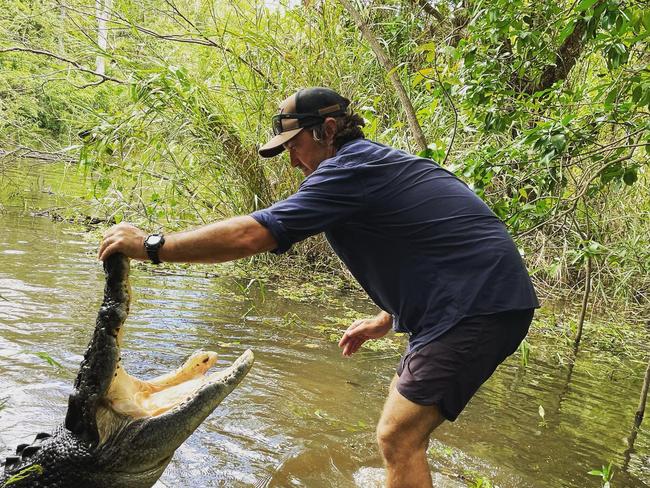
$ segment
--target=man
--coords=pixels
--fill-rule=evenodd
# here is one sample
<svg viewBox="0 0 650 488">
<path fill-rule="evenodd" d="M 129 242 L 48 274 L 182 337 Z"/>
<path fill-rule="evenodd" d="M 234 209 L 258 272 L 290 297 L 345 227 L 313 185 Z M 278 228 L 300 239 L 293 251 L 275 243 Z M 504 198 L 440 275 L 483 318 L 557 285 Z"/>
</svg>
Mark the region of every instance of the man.
<svg viewBox="0 0 650 488">
<path fill-rule="evenodd" d="M 538 301 L 522 260 L 504 225 L 464 183 L 431 161 L 366 140 L 362 132 L 363 120 L 349 110 L 349 100 L 328 88 L 310 88 L 299 91 L 281 103 L 279 113 L 272 118 L 274 137 L 259 150 L 261 157 L 271 157 L 288 150 L 291 165 L 301 170 L 306 177 L 295 194 L 267 209 L 181 233 L 149 236 L 126 223 L 112 227 L 106 234 L 99 251 L 101 260 L 117 250 L 139 260 L 196 262 L 221 262 L 268 251 L 283 253 L 294 243 L 324 231 L 333 249 L 382 311 L 376 317 L 352 323 L 339 342 L 345 356 L 355 353 L 365 341 L 385 336 L 391 328 L 409 334 L 409 345 L 396 371 L 377 429 L 377 439 L 387 470 L 387 487 L 397 488 L 432 486 L 426 455 L 430 433 L 446 419 L 453 422 L 477 389 L 525 337 Z"/>
</svg>

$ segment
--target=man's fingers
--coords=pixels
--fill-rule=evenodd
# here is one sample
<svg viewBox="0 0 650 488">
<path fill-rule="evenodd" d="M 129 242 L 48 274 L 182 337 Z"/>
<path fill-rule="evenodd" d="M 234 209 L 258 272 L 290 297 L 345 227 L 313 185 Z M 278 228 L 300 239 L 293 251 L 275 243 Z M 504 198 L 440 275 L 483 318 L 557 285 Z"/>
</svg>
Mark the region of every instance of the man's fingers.
<svg viewBox="0 0 650 488">
<path fill-rule="evenodd" d="M 367 334 L 364 325 L 368 325 L 369 321 L 366 319 L 359 319 L 352 323 L 345 332 L 341 338 L 338 345 L 343 349 L 342 356 L 349 356 L 358 351 L 361 346 L 370 338 Z"/>
<path fill-rule="evenodd" d="M 367 338 L 353 338 L 346 342 L 344 346 L 343 353 L 342 351 L 343 356 L 349 356 L 358 351 L 362 344 L 366 342 Z"/>
<path fill-rule="evenodd" d="M 98 252 L 98 258 L 103 261 L 102 256 L 104 253 L 109 244 L 109 241 L 108 241 L 104 238 L 101 243 Z"/>
<path fill-rule="evenodd" d="M 339 347 L 343 347 L 347 344 L 356 342 L 361 339 L 362 341 L 366 341 L 365 335 L 359 335 L 361 331 L 356 331 L 348 329 L 343 335 L 339 342 Z"/>
<path fill-rule="evenodd" d="M 120 224 L 115 224 L 105 231 L 103 236 L 105 240 L 105 238 L 118 232 L 120 228 L 129 227 L 130 225 L 131 224 L 123 223 L 118 223 Z"/>
<path fill-rule="evenodd" d="M 144 243 L 145 233 L 133 225 L 126 223 L 121 223 L 113 226 L 106 232 L 98 250 L 98 258 L 103 261 L 116 252 L 122 252 L 129 257 L 136 259 L 146 259 L 146 255 L 143 243 Z"/>
<path fill-rule="evenodd" d="M 357 352 L 361 345 L 362 344 L 357 343 L 353 343 L 355 344 L 349 344 L 344 353 L 345 356 L 350 356 L 356 352 Z"/>
<path fill-rule="evenodd" d="M 112 254 L 117 250 L 118 244 L 119 243 L 112 243 L 104 248 L 101 252 L 100 250 L 99 260 L 104 261 Z"/>
</svg>

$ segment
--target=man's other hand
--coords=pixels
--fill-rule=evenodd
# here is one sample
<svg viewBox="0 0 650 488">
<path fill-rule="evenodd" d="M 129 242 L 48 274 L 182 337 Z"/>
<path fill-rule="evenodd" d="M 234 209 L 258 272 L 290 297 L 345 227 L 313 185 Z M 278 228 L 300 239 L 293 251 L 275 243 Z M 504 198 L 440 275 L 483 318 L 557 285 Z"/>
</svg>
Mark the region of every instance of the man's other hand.
<svg viewBox="0 0 650 488">
<path fill-rule="evenodd" d="M 363 319 L 355 321 L 346 331 L 339 342 L 339 347 L 343 348 L 342 356 L 350 356 L 358 350 L 364 342 L 370 339 L 376 339 L 385 336 L 392 327 L 392 316 L 386 312 L 382 312 L 374 318 L 368 319 Z"/>
<path fill-rule="evenodd" d="M 99 259 L 103 261 L 107 259 L 112 253 L 120 252 L 131 258 L 142 260 L 148 259 L 146 251 L 144 247 L 144 241 L 148 234 L 136 227 L 127 223 L 121 223 L 111 227 L 104 235 L 98 254 Z"/>
</svg>

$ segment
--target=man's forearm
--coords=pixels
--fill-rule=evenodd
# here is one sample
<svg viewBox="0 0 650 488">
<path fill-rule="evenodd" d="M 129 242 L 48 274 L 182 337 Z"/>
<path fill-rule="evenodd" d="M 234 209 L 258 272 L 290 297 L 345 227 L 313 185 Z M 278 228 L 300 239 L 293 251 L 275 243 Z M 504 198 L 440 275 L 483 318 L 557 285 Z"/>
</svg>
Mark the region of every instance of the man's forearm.
<svg viewBox="0 0 650 488">
<path fill-rule="evenodd" d="M 277 248 L 277 243 L 266 227 L 260 224 L 250 216 L 241 216 L 210 224 L 193 230 L 177 233 L 165 234 L 165 243 L 160 250 L 160 259 L 164 262 L 194 262 L 211 263 L 228 261 L 249 256 Z"/>
</svg>

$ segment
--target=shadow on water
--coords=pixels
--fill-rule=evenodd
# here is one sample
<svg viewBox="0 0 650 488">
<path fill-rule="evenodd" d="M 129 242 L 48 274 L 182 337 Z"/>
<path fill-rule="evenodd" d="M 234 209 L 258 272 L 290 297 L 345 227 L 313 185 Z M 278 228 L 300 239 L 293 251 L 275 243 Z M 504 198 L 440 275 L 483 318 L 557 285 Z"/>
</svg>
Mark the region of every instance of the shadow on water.
<svg viewBox="0 0 650 488">
<path fill-rule="evenodd" d="M 323 317 L 337 313 L 320 304 L 305 304 L 282 299 L 267 290 L 264 294 L 231 278 L 218 279 L 195 276 L 161 276 L 137 266 L 132 271 L 134 301 L 126 332 L 123 357 L 128 371 L 139 377 L 151 377 L 176 367 L 197 348 L 217 350 L 222 368 L 248 347 L 256 353 L 256 364 L 247 378 L 180 448 L 157 486 L 178 487 L 328 487 L 381 486 L 383 474 L 374 439 L 374 429 L 397 358 L 368 352 L 343 360 L 337 346 L 307 325 L 323 324 Z M 525 369 L 516 356 L 509 359 L 477 395 L 457 422 L 441 427 L 429 451 L 437 486 L 457 488 L 480 476 L 494 480 L 500 487 L 600 487 L 600 480 L 586 473 L 613 460 L 615 467 L 614 486 L 637 488 L 650 485 L 649 430 L 642 425 L 632 452 L 625 453 L 644 369 L 642 363 L 582 352 L 571 366 L 559 366 L 550 344 L 545 344 L 543 336 L 533 336 L 534 353 Z M 0 412 L 0 455 L 4 455 L 38 431 L 49 430 L 64 417 L 68 394 L 93 326 L 103 284 L 102 268 L 95 260 L 95 248 L 72 226 L 8 211 L 0 215 L 0 398 L 7 400 Z M 287 316 L 298 317 L 304 327 L 292 327 L 282 318 Z M 44 352 L 62 366 L 48 364 L 39 353 Z M 617 470 L 627 456 L 627 473 Z M 539 405 L 545 407 L 545 419 L 539 416 Z"/>
</svg>

